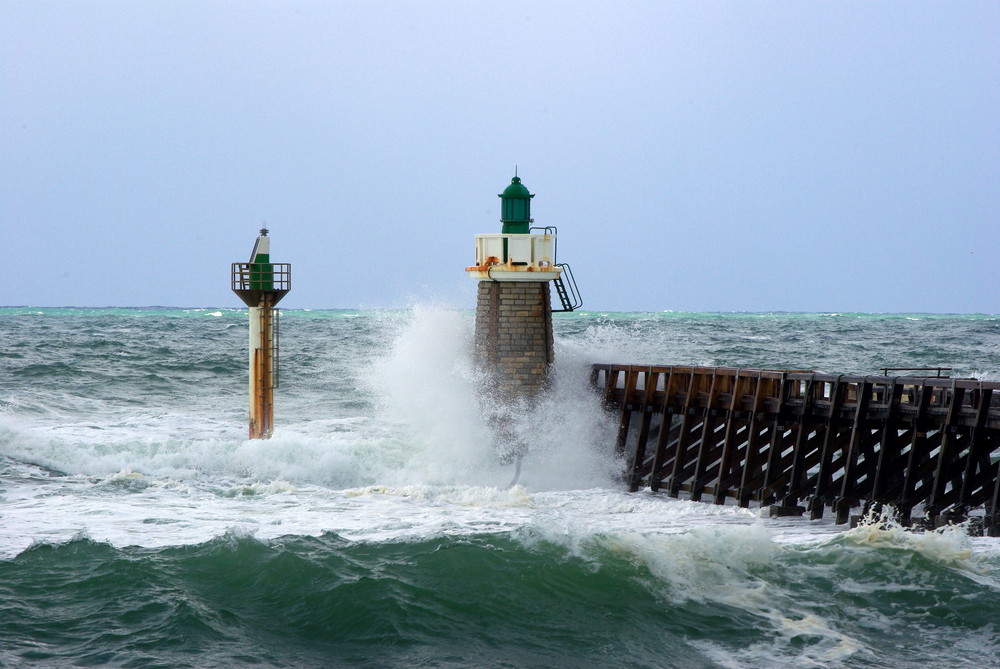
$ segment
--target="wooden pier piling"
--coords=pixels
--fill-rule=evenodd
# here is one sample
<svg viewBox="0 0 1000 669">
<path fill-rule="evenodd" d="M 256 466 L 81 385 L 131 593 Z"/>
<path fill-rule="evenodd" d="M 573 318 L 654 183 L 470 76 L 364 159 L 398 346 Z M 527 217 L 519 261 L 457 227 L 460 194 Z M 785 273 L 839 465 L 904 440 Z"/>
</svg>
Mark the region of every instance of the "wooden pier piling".
<svg viewBox="0 0 1000 669">
<path fill-rule="evenodd" d="M 592 384 L 602 392 L 607 407 L 620 415 L 616 449 L 627 461 L 626 479 L 632 492 L 647 484 L 652 491 L 664 489 L 675 498 L 684 490 L 695 502 L 708 495 L 716 505 L 733 499 L 739 506 L 770 505 L 773 515 L 799 515 L 808 510 L 812 519 L 820 519 L 829 508 L 839 524 L 849 522 L 851 510 L 890 506 L 902 524 L 911 525 L 914 508 L 922 507 L 925 524 L 932 527 L 967 517 L 982 508 L 984 532 L 1000 537 L 1000 392 L 1000 383 L 950 378 L 829 375 L 803 371 L 668 366 L 596 365 L 592 366 Z"/>
</svg>

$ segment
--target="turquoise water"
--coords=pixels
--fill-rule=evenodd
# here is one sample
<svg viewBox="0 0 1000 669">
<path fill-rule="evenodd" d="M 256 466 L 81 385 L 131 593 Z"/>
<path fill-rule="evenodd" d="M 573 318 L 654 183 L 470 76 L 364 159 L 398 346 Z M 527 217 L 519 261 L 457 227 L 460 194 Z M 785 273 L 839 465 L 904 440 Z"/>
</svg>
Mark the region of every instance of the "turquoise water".
<svg viewBox="0 0 1000 669">
<path fill-rule="evenodd" d="M 510 409 L 508 429 L 528 450 L 518 482 L 479 406 L 476 371 L 470 361 L 472 313 L 418 308 L 404 311 L 289 311 L 282 314 L 281 385 L 277 392 L 276 435 L 266 443 L 246 440 L 246 312 L 227 309 L 40 309 L 0 308 L 0 649 L 0 667 L 385 667 L 940 667 L 1000 665 L 1000 539 L 967 536 L 959 528 L 923 534 L 874 525 L 848 530 L 829 521 L 765 518 L 757 511 L 624 492 L 611 451 L 615 427 L 586 385 L 592 362 L 761 366 L 878 374 L 881 367 L 951 367 L 953 375 L 1000 380 L 1000 315 L 582 313 L 555 316 L 556 361 L 552 391 L 535 407 Z"/>
</svg>

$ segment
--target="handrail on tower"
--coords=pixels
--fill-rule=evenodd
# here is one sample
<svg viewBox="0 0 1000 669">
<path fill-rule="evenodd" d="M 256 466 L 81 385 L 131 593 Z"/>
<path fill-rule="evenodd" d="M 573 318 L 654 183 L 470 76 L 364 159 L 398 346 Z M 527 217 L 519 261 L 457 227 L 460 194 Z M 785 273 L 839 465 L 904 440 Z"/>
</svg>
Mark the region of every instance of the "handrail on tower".
<svg viewBox="0 0 1000 669">
<path fill-rule="evenodd" d="M 571 312 L 581 307 L 583 303 L 571 269 L 568 263 L 559 263 L 557 253 L 558 235 L 556 226 L 532 226 L 529 231 L 541 230 L 543 234 L 552 236 L 554 241 L 552 257 L 553 265 L 562 269 L 559 275 L 552 281 L 562 308 L 560 309 L 552 309 L 553 313 Z"/>
<path fill-rule="evenodd" d="M 232 263 L 231 272 L 231 289 L 249 306 L 258 307 L 262 293 L 271 293 L 273 298 L 272 306 L 291 290 L 291 263 L 259 263 L 247 262 L 245 263 Z"/>
</svg>

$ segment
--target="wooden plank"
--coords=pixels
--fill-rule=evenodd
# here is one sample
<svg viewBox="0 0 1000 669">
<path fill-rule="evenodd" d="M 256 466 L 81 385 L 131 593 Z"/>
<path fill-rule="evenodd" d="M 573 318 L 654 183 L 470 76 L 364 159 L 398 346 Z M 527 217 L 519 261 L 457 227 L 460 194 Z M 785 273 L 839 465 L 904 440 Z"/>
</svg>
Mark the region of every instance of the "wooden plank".
<svg viewBox="0 0 1000 669">
<path fill-rule="evenodd" d="M 676 394 L 676 383 L 679 377 L 675 377 L 675 369 L 671 367 L 668 371 L 664 386 L 664 399 L 660 406 L 661 428 L 657 438 L 654 457 L 649 477 L 649 485 L 652 491 L 658 491 L 662 476 L 662 472 L 668 456 L 667 449 L 673 429 L 673 420 L 674 414 L 672 410 Z"/>
<path fill-rule="evenodd" d="M 753 405 L 747 420 L 749 433 L 743 467 L 741 472 L 737 494 L 737 502 L 739 506 L 746 508 L 756 491 L 753 487 L 755 481 L 763 479 L 763 468 L 767 461 L 769 450 L 762 450 L 762 446 L 770 443 L 770 438 L 764 439 L 763 436 L 770 437 L 769 428 L 759 425 L 758 417 L 761 411 L 770 380 L 765 378 L 762 373 L 757 373 Z"/>
<path fill-rule="evenodd" d="M 631 365 L 621 371 L 624 373 L 624 390 L 623 411 L 619 422 L 619 426 L 615 449 L 615 452 L 618 457 L 624 456 L 631 420 L 631 406 L 634 401 L 637 379 L 637 374 L 635 370 Z"/>
<path fill-rule="evenodd" d="M 955 443 L 957 434 L 955 428 L 955 423 L 960 412 L 964 398 L 965 388 L 954 383 L 949 398 L 949 404 L 946 422 L 942 429 L 942 434 L 933 481 L 926 504 L 926 515 L 931 518 L 939 514 L 943 509 L 942 497 L 944 496 L 947 483 L 962 471 L 955 471 L 954 466 L 957 452 Z"/>
<path fill-rule="evenodd" d="M 782 374 L 777 402 L 774 406 L 771 435 L 772 439 L 769 445 L 765 476 L 760 496 L 762 503 L 769 503 L 783 496 L 786 477 L 784 473 L 784 467 L 780 466 L 782 455 L 785 451 L 785 419 L 787 400 L 793 381 L 790 381 L 787 374 Z"/>
<path fill-rule="evenodd" d="M 696 369 L 692 369 L 689 379 L 683 410 L 676 449 L 671 469 L 668 486 L 668 494 L 672 497 L 678 498 L 681 484 L 680 475 L 688 460 L 688 446 L 691 441 L 691 428 L 696 418 L 693 414 L 697 411 L 696 402 L 698 393 L 697 386 L 699 377 Z"/>
<path fill-rule="evenodd" d="M 758 413 L 753 422 L 748 423 L 751 434 L 744 466 L 740 470 L 740 479 L 736 494 L 737 504 L 746 509 L 752 499 L 763 502 L 761 491 L 763 487 L 766 473 L 765 466 L 770 453 L 770 445 L 772 441 L 772 423 L 768 421 L 761 421 Z"/>
<path fill-rule="evenodd" d="M 960 503 L 966 509 L 973 505 L 972 500 L 974 481 L 978 481 L 977 473 L 982 474 L 990 470 L 989 460 L 992 449 L 987 447 L 988 435 L 984 428 L 989 407 L 991 406 L 993 392 L 991 388 L 982 388 L 981 383 L 979 388 L 975 393 L 976 419 L 975 424 L 971 430 L 969 450 L 966 467 L 963 473 L 961 488 Z"/>
<path fill-rule="evenodd" d="M 717 504 L 724 504 L 728 487 L 731 481 L 731 472 L 739 447 L 737 436 L 743 430 L 748 441 L 750 440 L 750 431 L 742 416 L 743 397 L 749 382 L 749 377 L 737 370 L 734 382 L 733 390 L 726 419 L 726 425 L 722 451 L 719 463 L 718 474 L 715 480 L 715 490 L 713 501 Z"/>
<path fill-rule="evenodd" d="M 994 537 L 1000 536 L 1000 460 L 993 464 L 994 478 L 994 484 L 991 498 L 985 506 L 984 531 L 987 536 Z"/>
<path fill-rule="evenodd" d="M 710 378 L 708 399 L 705 411 L 705 417 L 699 443 L 691 485 L 690 500 L 700 502 L 704 487 L 710 452 L 714 446 L 714 432 L 719 423 L 716 412 L 716 404 L 721 391 L 724 377 L 717 373 L 713 373 Z"/>
<path fill-rule="evenodd" d="M 815 399 L 815 392 L 818 385 L 813 374 L 805 382 L 805 389 L 802 396 L 802 403 L 798 412 L 799 420 L 794 449 L 792 467 L 789 477 L 788 489 L 783 500 L 783 506 L 796 506 L 798 502 L 805 493 L 805 473 L 808 469 L 806 461 L 809 454 L 807 450 L 810 446 L 810 435 L 814 430 L 811 412 Z"/>
<path fill-rule="evenodd" d="M 838 376 L 831 386 L 830 400 L 827 415 L 823 417 L 826 421 L 820 426 L 823 431 L 823 441 L 816 480 L 815 488 L 807 506 L 810 512 L 811 519 L 818 519 L 823 516 L 824 494 L 831 481 L 831 470 L 834 450 L 840 447 L 840 432 L 836 428 L 840 406 L 842 405 L 848 384 L 844 382 L 842 376 Z"/>
<path fill-rule="evenodd" d="M 923 459 L 927 457 L 927 441 L 920 429 L 925 429 L 924 421 L 932 396 L 932 387 L 927 383 L 922 383 L 918 388 L 916 399 L 916 415 L 912 421 L 913 425 L 912 434 L 907 461 L 904 470 L 904 482 L 896 506 L 897 515 L 901 523 L 905 525 L 909 524 L 912 507 L 917 503 L 918 499 L 915 494 L 918 479 L 917 474 L 917 469 Z"/>
<path fill-rule="evenodd" d="M 639 488 L 642 477 L 642 468 L 645 459 L 646 445 L 646 441 L 648 438 L 652 413 L 643 407 L 635 448 L 632 454 L 632 460 L 630 464 L 630 473 L 629 488 L 630 492 L 636 492 Z"/>
<path fill-rule="evenodd" d="M 858 459 L 861 454 L 861 444 L 866 429 L 867 413 L 873 390 L 871 382 L 866 380 L 860 384 L 852 426 L 850 438 L 844 459 L 844 472 L 839 496 L 834 503 L 834 509 L 837 515 L 837 524 L 848 523 L 850 506 L 855 503 L 857 480 Z"/>
<path fill-rule="evenodd" d="M 878 501 L 888 485 L 891 472 L 890 468 L 901 450 L 897 446 L 900 442 L 896 438 L 898 434 L 898 409 L 903 389 L 903 385 L 894 379 L 888 386 L 888 395 L 885 401 L 886 405 L 886 414 L 883 420 L 878 456 L 871 494 L 872 500 Z"/>
</svg>

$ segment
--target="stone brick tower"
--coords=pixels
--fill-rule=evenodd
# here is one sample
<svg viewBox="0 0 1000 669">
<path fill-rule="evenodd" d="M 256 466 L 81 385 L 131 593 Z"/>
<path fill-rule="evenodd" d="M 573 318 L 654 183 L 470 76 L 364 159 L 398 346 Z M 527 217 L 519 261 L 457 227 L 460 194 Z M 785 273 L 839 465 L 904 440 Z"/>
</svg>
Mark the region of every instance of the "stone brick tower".
<svg viewBox="0 0 1000 669">
<path fill-rule="evenodd" d="M 530 398 L 546 387 L 548 370 L 554 360 L 550 282 L 559 282 L 562 269 L 555 264 L 555 234 L 553 228 L 538 229 L 542 234 L 531 234 L 530 201 L 533 196 L 516 175 L 500 196 L 502 229 L 501 234 L 476 234 L 476 264 L 465 269 L 479 283 L 475 329 L 475 350 L 478 362 L 490 375 L 492 388 L 504 399 Z"/>
</svg>

